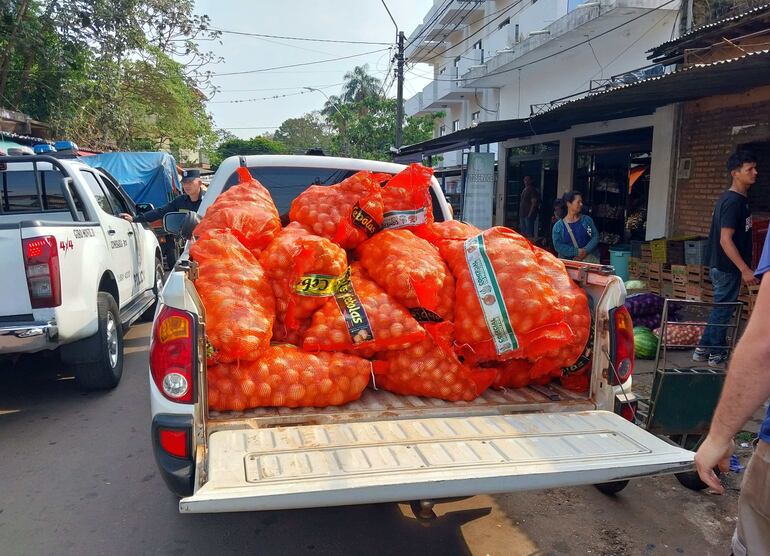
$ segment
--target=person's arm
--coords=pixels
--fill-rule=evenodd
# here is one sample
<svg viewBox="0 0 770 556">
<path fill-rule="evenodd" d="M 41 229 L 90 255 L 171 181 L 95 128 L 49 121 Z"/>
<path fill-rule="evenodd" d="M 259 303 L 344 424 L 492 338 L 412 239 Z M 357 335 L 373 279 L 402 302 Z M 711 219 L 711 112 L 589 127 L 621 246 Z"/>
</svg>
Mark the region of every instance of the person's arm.
<svg viewBox="0 0 770 556">
<path fill-rule="evenodd" d="M 531 218 L 536 214 L 539 202 L 538 196 L 534 195 L 533 194 L 531 201 L 531 205 L 528 214 L 528 218 Z"/>
<path fill-rule="evenodd" d="M 590 216 L 584 216 L 585 221 L 588 225 L 590 230 L 591 238 L 589 242 L 584 246 L 585 252 L 590 254 L 594 252 L 598 246 L 599 240 L 599 233 L 593 220 Z"/>
<path fill-rule="evenodd" d="M 768 341 L 764 316 L 770 313 L 770 278 L 765 278 L 762 282 L 755 307 L 743 336 L 740 340 L 731 360 L 725 383 L 707 437 L 700 447 L 695 457 L 696 468 L 701 479 L 716 492 L 723 493 L 725 489 L 712 469 L 719 464 L 722 470 L 727 470 L 733 446 L 733 438 L 743 425 L 770 395 L 770 374 L 767 370 L 767 363 L 770 358 L 770 342 Z"/>
<path fill-rule="evenodd" d="M 552 239 L 554 247 L 559 257 L 566 258 L 574 258 L 578 253 L 578 251 L 571 242 L 567 244 L 564 240 L 564 226 L 566 225 L 562 219 L 559 219 L 554 225 L 552 231 Z"/>
<path fill-rule="evenodd" d="M 139 214 L 132 219 L 134 223 L 151 222 L 161 219 L 166 214 L 178 210 L 176 204 L 177 199 L 182 197 L 178 197 L 169 203 L 159 208 Z"/>
<path fill-rule="evenodd" d="M 727 256 L 736 266 L 740 271 L 744 282 L 748 284 L 756 284 L 757 281 L 752 270 L 744 261 L 733 240 L 735 229 L 731 228 L 723 227 L 720 232 L 720 245 Z"/>
</svg>

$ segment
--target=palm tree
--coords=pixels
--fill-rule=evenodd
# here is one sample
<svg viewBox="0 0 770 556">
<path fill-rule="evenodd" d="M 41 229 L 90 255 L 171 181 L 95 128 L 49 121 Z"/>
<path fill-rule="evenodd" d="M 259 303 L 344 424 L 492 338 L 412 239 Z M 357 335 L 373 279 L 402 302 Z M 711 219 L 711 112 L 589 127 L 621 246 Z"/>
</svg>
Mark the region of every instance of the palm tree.
<svg viewBox="0 0 770 556">
<path fill-rule="evenodd" d="M 382 84 L 380 79 L 368 73 L 369 67 L 367 63 L 361 66 L 356 66 L 352 71 L 348 72 L 344 75 L 344 83 L 342 91 L 342 101 L 346 103 L 358 102 L 369 96 L 378 95 Z"/>
</svg>

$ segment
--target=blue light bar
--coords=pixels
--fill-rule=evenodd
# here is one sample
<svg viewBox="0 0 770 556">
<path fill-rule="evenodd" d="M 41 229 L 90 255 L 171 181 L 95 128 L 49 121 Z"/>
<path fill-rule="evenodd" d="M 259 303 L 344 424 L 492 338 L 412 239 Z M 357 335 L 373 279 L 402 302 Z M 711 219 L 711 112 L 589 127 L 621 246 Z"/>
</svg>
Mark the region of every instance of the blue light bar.
<svg viewBox="0 0 770 556">
<path fill-rule="evenodd" d="M 43 154 L 56 152 L 57 149 L 52 145 L 45 143 L 34 145 L 33 149 L 35 154 Z"/>
<path fill-rule="evenodd" d="M 79 151 L 78 146 L 72 141 L 57 141 L 53 144 L 57 151 Z"/>
</svg>

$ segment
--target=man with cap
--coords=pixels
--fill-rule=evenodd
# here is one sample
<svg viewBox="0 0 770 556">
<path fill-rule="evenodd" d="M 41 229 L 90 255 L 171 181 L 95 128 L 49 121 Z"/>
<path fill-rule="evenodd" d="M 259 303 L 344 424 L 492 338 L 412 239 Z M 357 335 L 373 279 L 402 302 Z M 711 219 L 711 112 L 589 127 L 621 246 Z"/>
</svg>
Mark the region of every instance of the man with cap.
<svg viewBox="0 0 770 556">
<path fill-rule="evenodd" d="M 200 177 L 200 170 L 196 169 L 190 169 L 182 171 L 182 186 L 184 194 L 177 197 L 169 203 L 162 207 L 149 211 L 145 212 L 134 217 L 126 213 L 119 215 L 126 220 L 137 223 L 146 222 L 152 222 L 161 218 L 169 212 L 185 211 L 197 212 L 202 200 L 202 183 Z"/>
</svg>

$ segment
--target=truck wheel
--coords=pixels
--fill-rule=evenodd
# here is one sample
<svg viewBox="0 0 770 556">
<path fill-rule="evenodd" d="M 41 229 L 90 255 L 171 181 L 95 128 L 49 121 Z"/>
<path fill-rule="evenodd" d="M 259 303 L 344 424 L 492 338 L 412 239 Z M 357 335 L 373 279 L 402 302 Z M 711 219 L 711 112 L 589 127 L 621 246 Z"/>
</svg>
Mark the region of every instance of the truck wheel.
<svg viewBox="0 0 770 556">
<path fill-rule="evenodd" d="M 604 483 L 594 485 L 599 491 L 606 495 L 614 495 L 620 492 L 629 484 L 629 480 L 623 480 L 619 481 L 615 481 Z"/>
<path fill-rule="evenodd" d="M 675 475 L 680 484 L 689 489 L 695 491 L 701 491 L 707 488 L 709 486 L 703 482 L 696 471 L 687 471 L 689 472 L 676 473 Z M 722 474 L 719 468 L 715 468 L 715 473 L 719 476 Z"/>
<path fill-rule="evenodd" d="M 163 285 L 164 277 L 164 269 L 162 261 L 156 258 L 155 263 L 153 293 L 155 297 L 155 301 L 142 315 L 139 320 L 143 322 L 151 322 L 153 319 Z"/>
<path fill-rule="evenodd" d="M 97 299 L 98 323 L 98 331 L 91 337 L 85 340 L 82 348 L 89 348 L 89 355 L 93 355 L 94 361 L 80 362 L 75 365 L 74 372 L 78 386 L 85 390 L 98 390 L 115 388 L 121 380 L 123 365 L 123 335 L 117 303 L 109 293 L 99 291 Z"/>
</svg>

